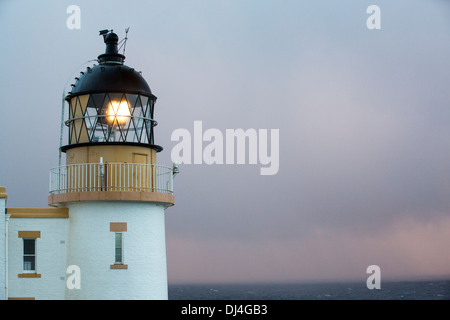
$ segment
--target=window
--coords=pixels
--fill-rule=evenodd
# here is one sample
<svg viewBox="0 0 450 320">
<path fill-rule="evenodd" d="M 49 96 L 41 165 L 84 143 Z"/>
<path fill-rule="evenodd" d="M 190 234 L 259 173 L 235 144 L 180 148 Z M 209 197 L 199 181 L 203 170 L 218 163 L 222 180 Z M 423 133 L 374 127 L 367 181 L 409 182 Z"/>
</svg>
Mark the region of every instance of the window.
<svg viewBox="0 0 450 320">
<path fill-rule="evenodd" d="M 124 233 L 127 232 L 127 222 L 110 222 L 110 231 L 114 233 L 114 247 L 115 251 L 114 255 L 114 264 L 111 264 L 110 267 L 112 269 L 128 269 L 128 265 L 124 264 Z"/>
<path fill-rule="evenodd" d="M 123 233 L 121 232 L 116 232 L 115 235 L 115 264 L 123 264 Z"/>
<path fill-rule="evenodd" d="M 36 272 L 37 268 L 36 262 L 37 260 L 37 241 L 41 236 L 41 231 L 18 231 L 18 237 L 22 239 L 23 245 L 23 273 L 18 274 L 18 278 L 39 278 L 42 276 Z"/>
<path fill-rule="evenodd" d="M 127 142 L 149 144 L 154 144 L 153 129 L 157 122 L 153 119 L 153 113 L 156 97 L 146 95 L 122 93 L 91 93 L 93 94 L 79 95 L 72 96 L 69 101 L 69 144 L 75 144 L 89 142 Z"/>
<path fill-rule="evenodd" d="M 36 270 L 36 239 L 32 238 L 34 239 L 23 239 L 23 268 L 24 272 L 35 272 Z"/>
</svg>

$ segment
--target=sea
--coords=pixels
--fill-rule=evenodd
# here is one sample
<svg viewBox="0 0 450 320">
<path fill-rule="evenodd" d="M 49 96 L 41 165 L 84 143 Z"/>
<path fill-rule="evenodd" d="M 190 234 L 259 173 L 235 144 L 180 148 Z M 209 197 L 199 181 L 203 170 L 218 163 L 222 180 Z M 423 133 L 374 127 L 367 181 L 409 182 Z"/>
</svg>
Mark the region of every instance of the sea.
<svg viewBox="0 0 450 320">
<path fill-rule="evenodd" d="M 322 283 L 293 283 L 247 284 L 175 284 L 169 285 L 169 300 L 450 300 L 450 280 L 436 280 L 432 281 L 389 281 L 381 282 L 380 289 L 368 289 L 365 282 Z"/>
</svg>

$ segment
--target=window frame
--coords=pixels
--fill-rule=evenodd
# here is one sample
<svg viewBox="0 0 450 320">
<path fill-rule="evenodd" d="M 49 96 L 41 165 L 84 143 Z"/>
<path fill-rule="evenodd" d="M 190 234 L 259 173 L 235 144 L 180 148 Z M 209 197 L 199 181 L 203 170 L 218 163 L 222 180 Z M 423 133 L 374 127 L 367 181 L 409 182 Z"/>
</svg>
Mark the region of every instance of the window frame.
<svg viewBox="0 0 450 320">
<path fill-rule="evenodd" d="M 123 265 L 124 263 L 124 232 L 114 232 L 114 264 L 117 265 Z M 120 235 L 120 247 L 117 246 L 117 236 Z M 120 260 L 119 262 L 117 258 L 118 254 L 117 250 L 120 250 Z"/>
<path fill-rule="evenodd" d="M 23 248 L 22 255 L 22 272 L 25 273 L 29 274 L 33 274 L 37 273 L 37 238 L 23 238 L 23 243 L 22 250 Z M 25 253 L 25 241 L 28 241 L 31 240 L 34 242 L 34 254 Z M 25 258 L 28 257 L 34 257 L 34 269 L 25 269 Z"/>
</svg>

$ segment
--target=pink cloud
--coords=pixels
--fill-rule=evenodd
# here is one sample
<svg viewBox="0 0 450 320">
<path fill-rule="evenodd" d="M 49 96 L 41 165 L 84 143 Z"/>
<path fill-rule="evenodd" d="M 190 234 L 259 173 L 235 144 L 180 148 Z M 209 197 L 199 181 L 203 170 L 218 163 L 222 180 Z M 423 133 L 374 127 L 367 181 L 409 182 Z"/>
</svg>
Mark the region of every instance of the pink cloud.
<svg viewBox="0 0 450 320">
<path fill-rule="evenodd" d="M 408 279 L 432 277 L 445 277 L 450 275 L 450 253 L 448 247 L 450 243 L 450 217 L 443 216 L 434 220 L 425 222 L 408 218 L 400 220 L 390 227 L 375 233 L 351 232 L 347 230 L 339 231 L 321 228 L 313 229 L 306 235 L 299 235 L 298 239 L 289 241 L 265 240 L 248 242 L 231 239 L 220 241 L 192 237 L 188 239 L 170 235 L 167 239 L 169 280 L 174 283 L 181 282 L 254 282 L 299 281 L 363 281 L 367 280 L 366 268 L 373 264 L 380 265 L 382 280 Z"/>
</svg>

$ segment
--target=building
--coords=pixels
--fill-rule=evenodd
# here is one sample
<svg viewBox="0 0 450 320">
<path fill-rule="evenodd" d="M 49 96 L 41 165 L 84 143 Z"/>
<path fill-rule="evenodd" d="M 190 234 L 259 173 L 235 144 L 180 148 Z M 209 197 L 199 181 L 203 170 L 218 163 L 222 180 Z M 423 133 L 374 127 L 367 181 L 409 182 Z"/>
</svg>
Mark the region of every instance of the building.
<svg viewBox="0 0 450 320">
<path fill-rule="evenodd" d="M 65 122 L 68 132 L 68 143 L 59 149 L 66 154 L 66 164 L 50 170 L 49 208 L 7 208 L 7 189 L 0 186 L 0 289 L 0 299 L 168 299 L 165 234 L 165 209 L 174 204 L 173 187 L 173 178 L 177 171 L 177 166 L 168 167 L 157 164 L 157 153 L 163 149 L 154 142 L 154 128 L 157 124 L 154 113 L 156 99 L 147 83 L 140 73 L 124 64 L 125 56 L 119 53 L 117 35 L 111 31 L 105 30 L 100 32 L 106 45 L 105 53 L 98 56 L 98 64 L 80 73 L 65 98 L 69 112 Z"/>
</svg>

